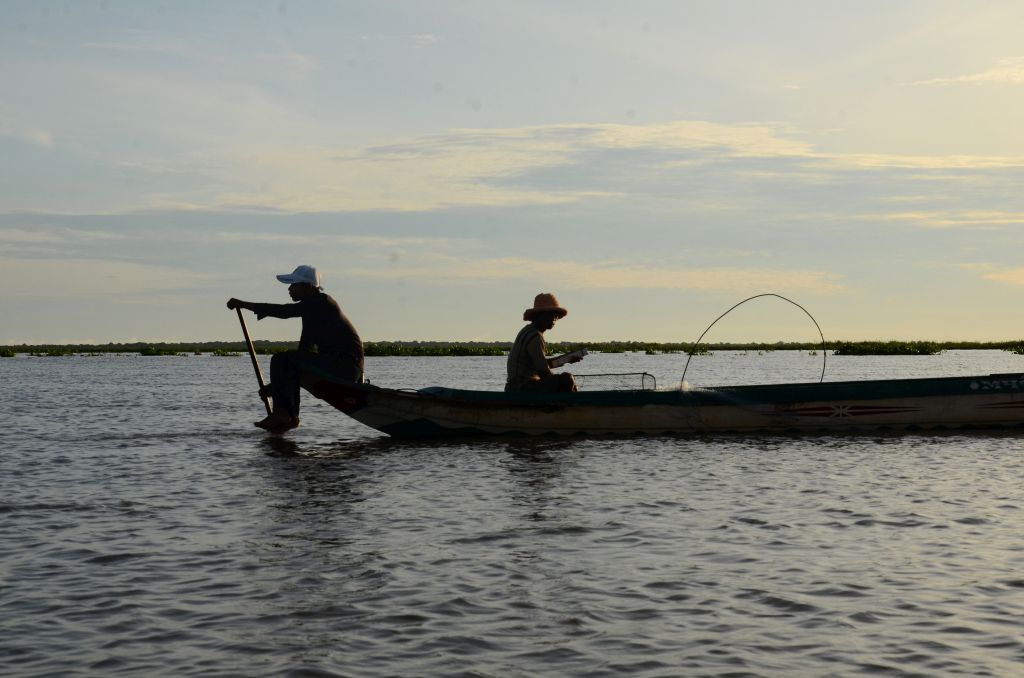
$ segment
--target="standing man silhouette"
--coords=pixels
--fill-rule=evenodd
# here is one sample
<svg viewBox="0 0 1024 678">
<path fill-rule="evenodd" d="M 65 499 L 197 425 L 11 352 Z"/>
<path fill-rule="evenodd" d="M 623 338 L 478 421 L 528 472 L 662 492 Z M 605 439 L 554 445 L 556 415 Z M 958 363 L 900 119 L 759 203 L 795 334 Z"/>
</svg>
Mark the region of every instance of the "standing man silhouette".
<svg viewBox="0 0 1024 678">
<path fill-rule="evenodd" d="M 232 298 L 226 303 L 229 309 L 241 308 L 255 312 L 259 321 L 265 317 L 302 318 L 302 329 L 298 349 L 273 354 L 270 367 L 270 383 L 265 386 L 273 401 L 273 412 L 255 425 L 274 433 L 281 433 L 299 426 L 299 391 L 301 370 L 312 368 L 327 372 L 340 379 L 361 383 L 364 365 L 364 352 L 359 335 L 334 299 L 322 291 L 320 274 L 313 266 L 300 265 L 290 274 L 277 275 L 278 280 L 289 285 L 288 292 L 295 304 L 254 303 Z"/>
</svg>

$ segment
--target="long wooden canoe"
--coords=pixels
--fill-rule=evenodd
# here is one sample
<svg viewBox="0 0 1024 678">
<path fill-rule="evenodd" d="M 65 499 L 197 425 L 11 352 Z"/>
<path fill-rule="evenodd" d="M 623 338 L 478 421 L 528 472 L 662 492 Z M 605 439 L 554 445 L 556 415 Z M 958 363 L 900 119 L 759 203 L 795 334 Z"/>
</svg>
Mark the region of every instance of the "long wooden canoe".
<svg viewBox="0 0 1024 678">
<path fill-rule="evenodd" d="M 1024 374 L 995 374 L 983 376 L 732 386 L 686 390 L 599 391 L 555 394 L 510 393 L 433 387 L 420 390 L 399 390 L 335 380 L 328 375 L 309 372 L 302 375 L 305 389 L 363 424 L 394 437 L 515 436 L 693 435 L 734 433 L 767 434 L 870 432 L 874 431 L 995 430 L 1024 427 Z"/>
</svg>

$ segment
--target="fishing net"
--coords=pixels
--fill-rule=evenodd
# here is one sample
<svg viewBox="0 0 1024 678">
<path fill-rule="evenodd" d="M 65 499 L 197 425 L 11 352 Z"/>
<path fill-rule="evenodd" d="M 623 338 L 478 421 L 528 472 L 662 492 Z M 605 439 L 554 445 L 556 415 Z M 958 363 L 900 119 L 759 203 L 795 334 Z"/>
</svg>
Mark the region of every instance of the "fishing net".
<svg viewBox="0 0 1024 678">
<path fill-rule="evenodd" d="M 657 390 L 656 378 L 648 372 L 627 372 L 620 373 L 574 374 L 578 390 L 583 391 L 593 391 L 616 390 L 638 391 Z"/>
</svg>

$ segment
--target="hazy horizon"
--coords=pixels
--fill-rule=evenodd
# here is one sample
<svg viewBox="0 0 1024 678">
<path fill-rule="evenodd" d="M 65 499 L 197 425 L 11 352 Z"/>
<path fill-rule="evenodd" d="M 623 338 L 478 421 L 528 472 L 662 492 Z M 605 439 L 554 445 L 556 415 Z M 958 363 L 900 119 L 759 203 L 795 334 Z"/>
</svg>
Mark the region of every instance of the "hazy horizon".
<svg viewBox="0 0 1024 678">
<path fill-rule="evenodd" d="M 232 339 L 203 339 L 178 342 L 158 341 L 119 341 L 82 343 L 54 342 L 7 344 L 0 344 L 0 348 L 11 348 L 41 346 L 76 347 L 122 345 L 126 346 L 141 345 L 197 346 L 215 344 L 233 345 L 244 344 L 244 338 Z M 986 346 L 1023 342 L 1022 338 L 985 341 L 965 340 L 937 340 L 926 338 L 900 340 L 883 338 L 856 340 L 837 337 L 825 339 L 827 344 L 911 344 L 924 343 L 944 345 L 961 344 L 978 344 Z M 796 346 L 795 350 L 801 350 L 805 347 L 821 347 L 821 341 L 776 339 L 772 340 L 702 341 L 695 345 L 726 350 L 732 346 L 740 347 L 747 346 L 770 346 L 775 345 Z M 634 344 L 642 346 L 663 346 L 696 344 L 692 341 L 670 342 L 659 342 L 642 339 L 560 339 L 548 338 L 547 343 L 550 347 L 565 344 L 578 344 L 598 346 L 613 344 Z M 436 340 L 404 339 L 379 339 L 375 340 L 365 340 L 363 344 L 397 344 L 448 345 L 512 345 L 512 340 L 464 340 L 458 339 Z M 273 344 L 296 344 L 299 337 L 275 339 L 253 339 L 254 345 Z"/>
</svg>

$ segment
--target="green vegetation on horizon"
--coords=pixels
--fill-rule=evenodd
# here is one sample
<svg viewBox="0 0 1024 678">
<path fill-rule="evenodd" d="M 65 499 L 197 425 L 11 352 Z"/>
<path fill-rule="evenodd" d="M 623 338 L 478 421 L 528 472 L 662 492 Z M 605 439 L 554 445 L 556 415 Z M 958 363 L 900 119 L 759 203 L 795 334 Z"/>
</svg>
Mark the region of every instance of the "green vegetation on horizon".
<svg viewBox="0 0 1024 678">
<path fill-rule="evenodd" d="M 77 354 L 137 354 L 141 356 L 174 356 L 207 354 L 229 357 L 244 355 L 248 351 L 243 341 L 176 342 L 146 342 L 95 344 L 56 344 L 0 346 L 0 357 L 12 357 L 17 354 L 37 356 L 59 356 Z M 934 355 L 950 349 L 972 350 L 997 349 L 1024 355 L 1024 340 L 998 342 L 874 341 L 830 341 L 825 346 L 836 355 L 848 356 L 867 355 Z M 364 343 L 365 354 L 370 357 L 387 356 L 502 356 L 511 348 L 511 342 L 380 341 Z M 694 347 L 692 343 L 668 343 L 633 341 L 602 341 L 598 342 L 553 342 L 548 344 L 548 354 L 553 355 L 584 348 L 596 353 L 618 353 L 637 352 L 649 354 L 673 353 L 686 354 Z M 730 351 L 819 350 L 822 344 L 810 342 L 701 343 L 696 353 L 705 354 L 714 351 Z M 254 341 L 255 352 L 265 355 L 296 348 L 297 342 Z"/>
<path fill-rule="evenodd" d="M 947 348 L 940 342 L 923 341 L 901 342 L 894 341 L 882 342 L 872 341 L 874 342 L 836 342 L 830 345 L 834 355 L 936 355 Z M 1006 347 L 1004 350 L 1013 350 Z M 1020 348 L 1019 344 L 1016 348 Z"/>
</svg>

